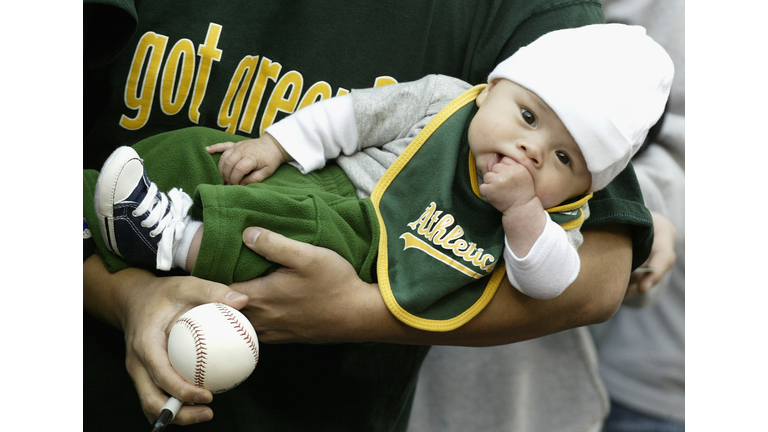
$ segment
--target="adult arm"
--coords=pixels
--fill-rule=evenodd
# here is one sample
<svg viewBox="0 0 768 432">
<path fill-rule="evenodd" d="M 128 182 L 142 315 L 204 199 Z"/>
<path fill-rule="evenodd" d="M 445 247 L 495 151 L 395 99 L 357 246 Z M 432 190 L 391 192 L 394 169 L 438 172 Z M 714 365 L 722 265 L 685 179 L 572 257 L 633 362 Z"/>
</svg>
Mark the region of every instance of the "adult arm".
<svg viewBox="0 0 768 432">
<path fill-rule="evenodd" d="M 312 343 L 373 341 L 412 344 L 486 346 L 510 343 L 529 339 L 571 328 L 604 321 L 611 317 L 619 307 L 626 291 L 629 278 L 632 256 L 631 238 L 625 226 L 611 225 L 584 231 L 585 242 L 579 250 L 582 266 L 581 274 L 562 295 L 550 300 L 537 300 L 520 293 L 505 280 L 488 306 L 466 325 L 449 332 L 427 332 L 410 327 L 397 320 L 387 309 L 376 285 L 362 282 L 348 263 L 332 251 L 293 241 L 271 231 L 249 228 L 244 234 L 244 243 L 258 253 L 285 266 L 268 276 L 250 281 L 233 284 L 232 288 L 249 296 L 250 302 L 243 310 L 264 342 L 305 342 Z M 349 281 L 339 285 L 339 280 Z"/>
<path fill-rule="evenodd" d="M 169 397 L 162 389 L 184 402 L 202 404 L 212 401 L 212 394 L 185 381 L 172 367 L 168 358 L 166 346 L 168 333 L 172 325 L 180 315 L 197 305 L 212 302 L 221 302 L 240 310 L 247 302 L 247 297 L 233 291 L 224 285 L 188 276 L 178 277 L 157 277 L 151 273 L 140 269 L 130 268 L 114 273 L 109 273 L 98 255 L 92 255 L 83 262 L 83 288 L 84 310 L 98 319 L 123 331 L 126 342 L 126 368 L 134 382 L 145 414 L 149 421 L 154 421 Z M 178 424 L 190 424 L 211 419 L 213 414 L 211 409 L 204 405 L 184 405 L 173 421 Z"/>
</svg>

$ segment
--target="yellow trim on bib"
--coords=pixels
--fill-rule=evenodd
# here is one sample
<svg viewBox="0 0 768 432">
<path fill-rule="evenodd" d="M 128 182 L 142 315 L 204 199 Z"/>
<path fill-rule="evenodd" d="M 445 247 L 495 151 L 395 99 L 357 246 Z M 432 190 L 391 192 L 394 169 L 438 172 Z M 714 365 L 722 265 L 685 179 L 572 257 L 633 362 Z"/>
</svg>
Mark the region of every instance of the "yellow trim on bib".
<svg viewBox="0 0 768 432">
<path fill-rule="evenodd" d="M 479 186 L 477 176 L 477 168 L 476 161 L 473 154 L 470 149 L 469 156 L 469 171 L 471 186 L 473 191 L 478 198 L 483 199 L 481 195 L 479 190 Z"/>
<path fill-rule="evenodd" d="M 572 203 L 557 206 L 546 209 L 547 212 L 553 213 L 577 210 L 578 209 L 580 214 L 578 218 L 560 225 L 566 231 L 578 228 L 582 225 L 585 219 L 583 210 L 582 209 L 589 199 L 593 198 L 593 193 L 590 192 L 578 200 Z"/>
<path fill-rule="evenodd" d="M 380 226 L 379 259 L 377 265 L 377 272 L 379 276 L 379 288 L 386 305 L 392 314 L 403 323 L 415 328 L 431 331 L 449 331 L 458 328 L 473 318 L 490 302 L 506 272 L 505 266 L 501 265 L 494 270 L 482 295 L 474 304 L 456 317 L 445 320 L 436 320 L 423 318 L 413 315 L 401 307 L 396 300 L 389 283 L 388 250 L 386 228 L 379 207 L 383 194 L 395 178 L 437 128 L 459 109 L 466 105 L 475 101 L 477 97 L 487 85 L 481 84 L 466 91 L 448 104 L 431 120 L 397 159 L 387 170 L 374 188 L 371 196 Z M 479 197 L 475 166 L 471 163 L 470 168 L 472 188 Z M 470 160 L 475 159 L 470 156 Z"/>
<path fill-rule="evenodd" d="M 371 197 L 378 210 L 378 205 L 384 192 L 398 174 L 421 147 L 427 139 L 440 125 L 459 109 L 469 103 L 474 101 L 479 94 L 487 85 L 483 84 L 474 87 L 466 91 L 443 108 L 422 130 L 387 170 L 375 186 Z"/>
</svg>

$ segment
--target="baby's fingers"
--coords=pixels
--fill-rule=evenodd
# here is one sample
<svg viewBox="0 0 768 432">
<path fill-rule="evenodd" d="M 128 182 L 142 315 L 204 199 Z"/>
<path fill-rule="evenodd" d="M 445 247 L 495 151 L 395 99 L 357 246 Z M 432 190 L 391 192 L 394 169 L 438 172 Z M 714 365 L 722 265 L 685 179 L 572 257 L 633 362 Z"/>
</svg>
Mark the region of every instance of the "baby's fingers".
<svg viewBox="0 0 768 432">
<path fill-rule="evenodd" d="M 220 143 L 211 145 L 206 147 L 206 149 L 210 154 L 221 153 L 231 148 L 236 144 L 232 142 L 223 142 L 225 143 Z"/>
<path fill-rule="evenodd" d="M 247 185 L 253 183 L 257 183 L 261 182 L 270 176 L 274 173 L 275 169 L 266 166 L 259 169 L 254 170 L 244 177 L 242 179 L 239 183 L 241 185 Z"/>
<path fill-rule="evenodd" d="M 245 160 L 241 153 L 237 147 L 232 147 L 224 152 L 219 159 L 218 168 L 222 178 L 225 184 L 238 184 L 240 180 L 248 171 L 238 174 L 235 167 L 241 166 L 237 169 L 242 170 L 247 168 L 242 165 L 249 163 L 249 160 Z"/>
<path fill-rule="evenodd" d="M 235 164 L 229 173 L 228 179 L 228 183 L 234 185 L 241 184 L 245 176 L 252 172 L 257 167 L 257 163 L 253 160 L 248 157 L 240 158 Z"/>
</svg>

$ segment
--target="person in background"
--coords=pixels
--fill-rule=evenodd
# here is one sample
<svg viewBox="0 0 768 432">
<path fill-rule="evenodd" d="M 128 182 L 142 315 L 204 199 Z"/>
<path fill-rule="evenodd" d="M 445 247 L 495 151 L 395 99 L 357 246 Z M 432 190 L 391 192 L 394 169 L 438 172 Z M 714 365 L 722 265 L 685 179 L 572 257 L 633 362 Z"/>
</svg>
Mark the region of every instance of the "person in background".
<svg viewBox="0 0 768 432">
<path fill-rule="evenodd" d="M 605 422 L 604 432 L 681 432 L 685 430 L 685 161 L 685 39 L 684 0 L 609 0 L 603 2 L 607 17 L 610 21 L 642 25 L 670 53 L 676 68 L 667 112 L 656 139 L 636 155 L 633 161 L 647 207 L 667 218 L 676 232 L 674 247 L 676 262 L 671 271 L 652 289 L 638 284 L 638 295 L 627 300 L 611 321 L 592 327 L 598 349 L 599 371 L 610 398 L 610 412 Z"/>
</svg>

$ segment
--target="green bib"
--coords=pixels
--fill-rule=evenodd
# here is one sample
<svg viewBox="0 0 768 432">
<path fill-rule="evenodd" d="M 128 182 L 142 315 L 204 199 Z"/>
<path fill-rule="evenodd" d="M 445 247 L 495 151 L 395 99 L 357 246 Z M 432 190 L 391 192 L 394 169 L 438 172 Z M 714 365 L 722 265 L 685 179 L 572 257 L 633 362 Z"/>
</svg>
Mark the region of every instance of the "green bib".
<svg viewBox="0 0 768 432">
<path fill-rule="evenodd" d="M 501 223 L 501 213 L 479 196 L 474 159 L 469 152 L 466 129 L 473 112 L 474 101 L 485 85 L 470 89 L 441 110 L 413 141 L 378 182 L 371 197 L 379 219 L 380 233 L 379 254 L 377 269 L 380 290 L 389 309 L 398 319 L 413 327 L 433 331 L 448 331 L 463 325 L 487 305 L 504 277 L 505 269 L 502 261 L 504 232 Z"/>
</svg>

